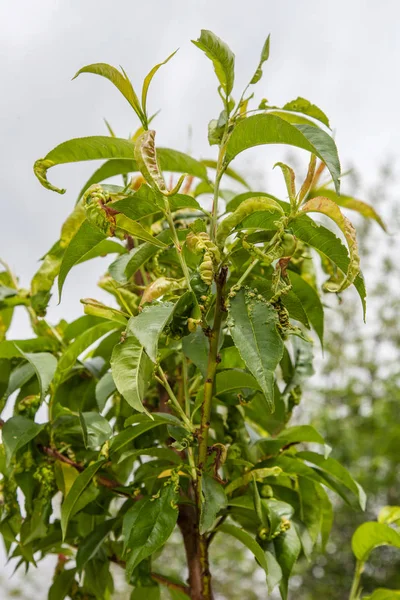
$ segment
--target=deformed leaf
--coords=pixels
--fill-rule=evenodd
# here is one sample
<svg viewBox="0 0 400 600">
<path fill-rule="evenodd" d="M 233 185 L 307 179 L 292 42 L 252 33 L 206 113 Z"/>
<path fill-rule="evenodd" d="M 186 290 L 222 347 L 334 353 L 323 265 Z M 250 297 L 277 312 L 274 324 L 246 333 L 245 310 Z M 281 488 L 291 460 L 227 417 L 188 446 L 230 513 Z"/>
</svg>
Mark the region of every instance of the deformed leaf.
<svg viewBox="0 0 400 600">
<path fill-rule="evenodd" d="M 241 152 L 252 147 L 265 144 L 286 144 L 304 149 L 318 156 L 327 166 L 332 176 L 337 191 L 339 192 L 340 164 L 336 146 L 334 140 L 324 131 L 318 127 L 305 124 L 292 124 L 277 115 L 267 114 L 261 114 L 242 119 L 235 127 L 228 141 L 226 151 L 226 163 L 230 162 Z"/>
<path fill-rule="evenodd" d="M 233 89 L 234 81 L 235 54 L 230 49 L 222 40 L 209 30 L 201 30 L 201 34 L 199 40 L 192 40 L 192 43 L 202 50 L 213 63 L 216 75 L 221 85 L 227 96 L 229 96 Z"/>
<path fill-rule="evenodd" d="M 148 387 L 151 382 L 153 370 L 153 365 L 144 348 L 134 335 L 130 335 L 114 347 L 111 359 L 111 365 L 112 375 L 118 390 L 129 404 L 136 410 L 140 412 L 148 412 L 143 404 L 144 397 Z"/>
<path fill-rule="evenodd" d="M 337 204 L 328 198 L 320 196 L 311 199 L 304 204 L 301 211 L 305 213 L 312 212 L 318 212 L 327 216 L 335 222 L 342 232 L 348 244 L 350 258 L 345 280 L 338 287 L 332 284 L 326 287 L 327 291 L 337 292 L 341 291 L 353 283 L 360 270 L 360 261 L 358 252 L 358 248 L 355 229 L 351 223 L 341 212 Z"/>
<path fill-rule="evenodd" d="M 137 140 L 135 144 L 135 158 L 140 171 L 147 182 L 151 187 L 164 193 L 167 192 L 166 184 L 162 174 L 158 160 L 155 144 L 155 130 L 147 130 Z"/>
<path fill-rule="evenodd" d="M 274 403 L 274 372 L 282 357 L 283 351 L 283 343 L 277 328 L 278 319 L 275 309 L 264 301 L 252 297 L 241 289 L 231 301 L 229 311 L 229 326 L 233 340 L 249 370 L 257 380 L 263 392 L 269 406 L 273 411 Z"/>
</svg>

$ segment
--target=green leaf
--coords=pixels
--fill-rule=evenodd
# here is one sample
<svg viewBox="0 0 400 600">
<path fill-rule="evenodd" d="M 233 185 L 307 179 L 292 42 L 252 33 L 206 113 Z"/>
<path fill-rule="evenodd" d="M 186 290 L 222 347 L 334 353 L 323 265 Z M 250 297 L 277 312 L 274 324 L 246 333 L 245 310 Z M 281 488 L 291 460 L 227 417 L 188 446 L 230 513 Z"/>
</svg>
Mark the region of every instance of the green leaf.
<svg viewBox="0 0 400 600">
<path fill-rule="evenodd" d="M 47 179 L 47 172 L 49 168 L 62 164 L 92 160 L 111 159 L 134 159 L 134 144 L 128 140 L 103 136 L 90 136 L 92 137 L 75 138 L 62 143 L 53 149 L 42 159 L 37 160 L 34 165 L 34 173 L 42 184 L 46 188 L 62 194 L 67 190 L 60 189 L 52 185 Z"/>
<path fill-rule="evenodd" d="M 122 214 L 117 214 L 115 217 L 117 228 L 130 235 L 137 238 L 148 242 L 154 245 L 159 248 L 166 248 L 165 244 L 146 230 L 141 224 L 131 220 Z"/>
<path fill-rule="evenodd" d="M 59 299 L 61 300 L 62 289 L 66 278 L 70 270 L 78 263 L 83 261 L 86 255 L 90 252 L 98 245 L 106 239 L 106 235 L 96 228 L 87 220 L 85 220 L 69 244 L 64 254 L 60 268 L 58 280 Z"/>
<path fill-rule="evenodd" d="M 201 30 L 201 34 L 198 40 L 192 40 L 192 43 L 202 50 L 213 63 L 216 75 L 221 85 L 227 96 L 229 96 L 233 88 L 234 80 L 235 55 L 223 41 L 209 30 Z"/>
<path fill-rule="evenodd" d="M 328 455 L 331 449 L 331 448 L 325 444 L 325 440 L 316 430 L 313 426 L 309 425 L 299 425 L 286 428 L 278 434 L 277 438 L 283 439 L 285 441 L 285 445 L 290 444 L 295 444 L 303 442 L 307 442 L 316 443 L 325 446 Z M 325 457 L 327 458 L 327 454 Z"/>
<path fill-rule="evenodd" d="M 263 192 L 257 192 L 249 191 L 235 196 L 227 203 L 226 208 L 226 212 L 232 212 L 236 210 L 242 202 L 250 198 L 255 198 L 264 197 L 272 199 L 276 202 L 280 202 L 277 198 L 267 193 Z M 289 204 L 288 207 L 290 209 Z"/>
<path fill-rule="evenodd" d="M 9 465 L 12 458 L 17 451 L 27 444 L 39 434 L 45 426 L 45 424 L 40 425 L 25 417 L 19 415 L 11 418 L 6 421 L 2 429 L 2 440 L 4 445 L 7 462 Z"/>
<path fill-rule="evenodd" d="M 153 365 L 145 350 L 137 338 L 131 335 L 114 347 L 111 359 L 111 365 L 112 375 L 118 390 L 129 404 L 131 406 L 138 411 L 148 413 L 143 404 L 144 397 L 148 387 L 151 383 L 153 371 Z"/>
<path fill-rule="evenodd" d="M 293 526 L 285 532 L 280 534 L 274 539 L 275 557 L 279 564 L 282 571 L 282 579 L 280 585 L 280 589 L 282 600 L 287 600 L 288 594 L 288 582 L 294 566 L 301 552 L 301 543 L 295 529 Z"/>
<path fill-rule="evenodd" d="M 83 73 L 91 73 L 104 77 L 113 83 L 130 104 L 141 120 L 142 118 L 142 113 L 139 101 L 130 81 L 124 72 L 122 73 L 110 65 L 103 63 L 96 63 L 94 64 L 88 65 L 80 69 L 73 78 L 74 79 Z"/>
<path fill-rule="evenodd" d="M 100 460 L 85 468 L 78 476 L 73 483 L 61 506 L 61 520 L 62 538 L 65 539 L 69 520 L 72 515 L 77 503 L 88 486 L 97 472 L 102 466 L 104 464 L 104 460 Z"/>
<path fill-rule="evenodd" d="M 39 383 L 41 397 L 41 401 L 43 401 L 55 373 L 57 366 L 57 360 L 51 353 L 25 353 L 20 349 L 21 354 L 33 367 L 37 376 Z"/>
<path fill-rule="evenodd" d="M 399 598 L 400 598 L 400 590 L 395 590 L 383 588 L 378 588 L 369 596 L 365 596 L 364 595 L 363 600 L 395 600 Z"/>
<path fill-rule="evenodd" d="M 203 499 L 201 508 L 200 525 L 200 533 L 203 534 L 210 529 L 211 529 L 216 519 L 218 512 L 226 507 L 227 503 L 226 495 L 224 489 L 221 484 L 208 474 L 204 474 L 202 481 L 202 491 Z"/>
<path fill-rule="evenodd" d="M 173 415 L 153 413 L 151 419 L 146 415 L 133 415 L 132 420 L 128 419 L 125 423 L 126 428 L 118 434 L 111 440 L 110 449 L 110 456 L 120 451 L 138 437 L 150 430 L 161 425 L 180 425 L 180 421 L 175 417 Z M 132 424 L 133 422 L 135 426 L 127 426 Z"/>
<path fill-rule="evenodd" d="M 97 404 L 100 411 L 103 410 L 108 399 L 116 390 L 115 382 L 114 381 L 111 372 L 108 372 L 97 382 L 95 392 Z"/>
<path fill-rule="evenodd" d="M 389 545 L 400 549 L 400 534 L 385 523 L 367 522 L 359 526 L 352 537 L 352 549 L 355 556 L 359 561 L 363 562 L 367 561 L 371 552 L 376 548 L 383 545 Z"/>
<path fill-rule="evenodd" d="M 372 206 L 365 202 L 350 196 L 340 195 L 337 194 L 332 190 L 325 188 L 319 188 L 321 189 L 312 190 L 309 197 L 323 196 L 328 198 L 340 206 L 357 212 L 363 216 L 363 217 L 375 220 L 381 227 L 385 231 L 387 231 L 385 224 L 379 215 Z"/>
<path fill-rule="evenodd" d="M 325 113 L 318 107 L 302 97 L 298 97 L 298 98 L 285 104 L 282 108 L 282 110 L 291 111 L 304 114 L 317 120 L 321 122 L 329 128 L 330 127 L 329 120 Z"/>
<path fill-rule="evenodd" d="M 112 434 L 112 429 L 107 419 L 98 413 L 96 412 L 84 412 L 79 414 L 80 421 L 82 429 L 85 447 L 94 450 L 105 443 L 105 442 L 111 438 Z"/>
<path fill-rule="evenodd" d="M 275 115 L 263 114 L 249 117 L 240 121 L 235 127 L 228 141 L 226 151 L 226 163 L 230 162 L 241 152 L 252 147 L 265 144 L 286 144 L 304 149 L 318 156 L 327 166 L 332 176 L 337 192 L 339 193 L 340 164 L 334 140 L 325 132 L 317 127 L 303 124 L 292 124 Z"/>
<path fill-rule="evenodd" d="M 264 63 L 268 60 L 270 51 L 270 35 L 268 35 L 261 52 L 260 60 L 257 68 L 250 82 L 250 84 L 256 84 L 261 78 L 263 73 L 262 71 L 262 67 Z"/>
<path fill-rule="evenodd" d="M 126 513 L 123 523 L 123 533 L 127 558 L 126 567 L 127 576 L 129 579 L 133 571 L 138 564 L 157 550 L 167 541 L 175 527 L 178 515 L 177 498 L 177 492 L 173 483 L 169 484 L 162 488 L 159 496 L 155 498 L 145 498 L 135 503 L 133 507 Z"/>
<path fill-rule="evenodd" d="M 54 386 L 57 387 L 66 377 L 75 364 L 81 354 L 85 350 L 101 337 L 110 331 L 114 330 L 119 327 L 115 322 L 109 321 L 103 321 L 85 331 L 72 342 L 60 357 L 54 377 Z"/>
<path fill-rule="evenodd" d="M 264 551 L 259 544 L 255 541 L 253 537 L 244 530 L 236 526 L 225 523 L 218 528 L 218 530 L 236 538 L 250 550 L 255 557 L 258 563 L 265 570 L 269 593 L 271 593 L 273 588 L 280 580 L 282 576 L 281 570 L 271 553 Z"/>
<path fill-rule="evenodd" d="M 8 381 L 7 387 L 3 395 L 1 396 L 5 399 L 9 397 L 13 392 L 20 388 L 26 383 L 35 375 L 35 371 L 33 367 L 30 363 L 24 362 L 19 365 L 12 371 Z M 5 359 L 1 359 L 1 366 L 5 362 L 10 368 L 10 362 Z M 2 367 L 2 374 L 6 375 L 6 369 Z"/>
<path fill-rule="evenodd" d="M 313 198 L 305 203 L 301 209 L 303 213 L 316 212 L 326 215 L 335 222 L 343 234 L 347 242 L 349 249 L 349 262 L 346 277 L 340 285 L 330 283 L 325 285 L 326 291 L 338 292 L 342 291 L 352 284 L 359 273 L 360 269 L 360 260 L 358 252 L 358 246 L 354 227 L 351 223 L 342 213 L 337 204 L 328 198 L 320 196 Z"/>
<path fill-rule="evenodd" d="M 292 343 L 294 356 L 293 369 L 285 379 L 286 386 L 282 394 L 282 400 L 287 404 L 290 392 L 300 385 L 314 373 L 313 364 L 313 345 L 298 337 L 294 337 Z"/>
<path fill-rule="evenodd" d="M 190 359 L 199 370 L 205 379 L 207 370 L 209 346 L 208 341 L 201 328 L 199 326 L 196 331 L 187 336 L 182 339 L 182 350 L 186 357 Z"/>
<path fill-rule="evenodd" d="M 295 236 L 312 247 L 332 261 L 340 270 L 344 274 L 348 271 L 349 259 L 347 251 L 345 247 L 340 240 L 331 231 L 315 222 L 306 215 L 303 215 L 291 221 L 290 226 L 292 231 Z M 360 297 L 365 315 L 366 304 L 365 303 L 366 293 L 364 281 L 361 273 L 358 274 L 353 283 Z"/>
<path fill-rule="evenodd" d="M 234 343 L 247 367 L 256 379 L 260 386 L 271 410 L 274 406 L 274 372 L 282 357 L 283 351 L 283 343 L 277 328 L 277 314 L 273 307 L 264 302 L 246 296 L 245 292 L 241 289 L 231 301 L 229 311 L 229 326 Z"/>
<path fill-rule="evenodd" d="M 147 354 L 155 364 L 157 360 L 159 338 L 171 316 L 175 305 L 170 302 L 161 302 L 145 306 L 142 311 L 136 316 L 131 318 L 126 329 L 132 333 L 144 348 Z"/>
<path fill-rule="evenodd" d="M 349 473 L 339 462 L 332 458 L 326 458 L 316 453 L 308 451 L 298 452 L 297 456 L 302 459 L 317 465 L 317 472 L 321 474 L 325 472 L 327 474 L 333 477 L 350 490 L 352 491 L 357 498 L 361 509 L 365 511 L 366 500 L 366 496 L 364 491 L 360 485 L 353 479 Z"/>
<path fill-rule="evenodd" d="M 288 270 L 287 272 L 292 286 L 292 290 L 299 300 L 306 314 L 308 319 L 318 336 L 318 337 L 323 348 L 324 318 L 324 310 L 319 296 L 315 289 L 300 276 L 296 272 Z"/>
<path fill-rule="evenodd" d="M 123 283 L 133 275 L 135 274 L 137 270 L 159 251 L 157 247 L 152 244 L 146 242 L 133 249 L 127 254 L 121 257 L 111 264 L 109 268 L 109 272 L 118 282 Z M 171 240 L 171 234 L 169 230 L 165 230 L 158 235 L 157 239 L 165 243 Z"/>
<path fill-rule="evenodd" d="M 378 522 L 383 523 L 389 524 L 393 523 L 400 524 L 400 506 L 384 506 L 380 511 L 378 517 Z"/>
<path fill-rule="evenodd" d="M 145 115 L 147 114 L 147 96 L 149 87 L 152 80 L 154 76 L 161 66 L 165 65 L 176 53 L 179 50 L 175 50 L 175 51 L 167 57 L 163 62 L 158 64 L 153 67 L 147 75 L 144 80 L 142 91 L 142 108 Z"/>
<path fill-rule="evenodd" d="M 64 570 L 56 574 L 56 576 L 50 588 L 48 593 L 47 600 L 64 600 L 68 596 L 71 591 L 72 584 L 75 580 L 76 569 L 67 569 L 69 570 Z"/>
<path fill-rule="evenodd" d="M 160 593 L 160 589 L 159 585 L 155 584 L 151 586 L 138 586 L 133 590 L 129 600 L 160 600 L 161 596 Z M 185 594 L 184 598 L 188 598 Z"/>
<path fill-rule="evenodd" d="M 76 560 L 77 569 L 81 571 L 89 560 L 93 558 L 101 547 L 103 543 L 109 535 L 116 523 L 116 519 L 108 519 L 103 523 L 96 525 L 95 529 L 84 539 L 83 539 L 79 545 Z"/>
<path fill-rule="evenodd" d="M 45 336 L 38 336 L 37 338 L 22 340 L 7 340 L 0 342 L 0 358 L 8 359 L 21 357 L 21 351 L 30 353 L 31 352 L 57 352 L 59 349 L 59 344 L 56 339 Z"/>
<path fill-rule="evenodd" d="M 246 181 L 237 171 L 233 169 L 228 167 L 223 174 L 240 183 L 247 188 L 251 187 Z M 216 170 L 218 166 L 217 160 L 207 159 L 202 159 L 201 162 L 207 167 Z M 207 193 L 211 193 L 212 189 L 207 188 Z"/>
</svg>

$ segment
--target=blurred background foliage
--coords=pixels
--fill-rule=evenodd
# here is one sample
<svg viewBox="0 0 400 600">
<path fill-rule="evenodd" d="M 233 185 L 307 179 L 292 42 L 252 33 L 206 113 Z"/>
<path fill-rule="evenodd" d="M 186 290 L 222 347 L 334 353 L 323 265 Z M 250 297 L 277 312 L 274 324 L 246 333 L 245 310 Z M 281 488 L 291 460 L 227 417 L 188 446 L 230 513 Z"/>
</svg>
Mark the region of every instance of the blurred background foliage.
<svg viewBox="0 0 400 600">
<path fill-rule="evenodd" d="M 381 506 L 389 504 L 400 505 L 400 470 L 398 465 L 400 452 L 400 329 L 399 324 L 400 302 L 399 285 L 400 279 L 399 242 L 400 208 L 396 196 L 399 180 L 391 164 L 381 167 L 375 186 L 365 191 L 361 178 L 351 171 L 343 183 L 346 192 L 373 204 L 388 225 L 388 236 L 374 222 L 351 216 L 358 230 L 362 267 L 368 290 L 368 307 L 367 324 L 363 323 L 358 297 L 347 290 L 340 312 L 334 309 L 336 300 L 326 297 L 326 328 L 324 354 L 316 347 L 316 374 L 309 382 L 292 423 L 311 422 L 333 448 L 333 456 L 346 466 L 366 491 L 368 498 L 366 513 L 356 512 L 335 498 L 335 522 L 325 555 L 316 555 L 310 563 L 303 561 L 291 581 L 292 598 L 299 600 L 314 600 L 318 598 L 342 600 L 348 596 L 353 575 L 354 561 L 351 550 L 351 537 L 357 526 L 367 520 L 375 520 Z M 264 574 L 241 546 L 232 539 L 227 545 L 216 537 L 211 552 L 213 572 L 218 574 L 215 584 L 216 600 L 259 600 L 265 595 Z M 9 579 L 10 570 L 0 574 L 1 598 L 43 599 L 55 566 L 40 563 L 38 572 L 31 570 L 25 577 L 21 572 Z M 373 553 L 363 576 L 363 585 L 365 594 L 377 587 L 400 588 L 400 551 L 382 547 Z M 163 572 L 177 575 L 183 554 L 181 537 L 176 533 L 158 560 L 163 567 Z M 116 600 L 128 600 L 122 574 L 116 566 Z M 280 598 L 275 592 L 271 598 Z M 289 164 L 295 164 L 291 156 Z"/>
</svg>

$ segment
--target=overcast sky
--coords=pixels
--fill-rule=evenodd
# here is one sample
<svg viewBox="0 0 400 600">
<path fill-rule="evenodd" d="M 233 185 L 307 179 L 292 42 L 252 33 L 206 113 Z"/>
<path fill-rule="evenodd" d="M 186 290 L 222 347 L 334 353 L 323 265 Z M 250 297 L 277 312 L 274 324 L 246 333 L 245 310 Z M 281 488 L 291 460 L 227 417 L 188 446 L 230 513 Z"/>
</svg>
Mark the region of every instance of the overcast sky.
<svg viewBox="0 0 400 600">
<path fill-rule="evenodd" d="M 338 0 L 329 3 L 315 0 L 148 0 L 141 2 L 133 0 L 0 0 L 0 67 L 1 71 L 0 122 L 1 216 L 0 255 L 10 263 L 26 287 L 37 266 L 37 261 L 56 240 L 61 223 L 71 209 L 83 181 L 97 167 L 94 163 L 60 166 L 49 174 L 56 184 L 67 188 L 67 194 L 60 196 L 41 187 L 32 173 L 32 164 L 63 140 L 79 136 L 105 134 L 103 118 L 107 118 L 121 138 L 137 128 L 136 118 L 126 101 L 109 82 L 86 74 L 71 83 L 71 78 L 80 67 L 95 61 L 124 66 L 137 89 L 150 68 L 178 47 L 180 51 L 158 74 L 150 93 L 150 110 L 163 109 L 155 123 L 158 144 L 186 151 L 189 147 L 199 157 L 213 157 L 215 148 L 209 149 L 206 136 L 208 120 L 217 116 L 220 109 L 215 76 L 208 60 L 189 40 L 198 37 L 201 28 L 211 29 L 231 46 L 236 55 L 236 99 L 253 71 L 267 34 L 271 32 L 271 55 L 256 93 L 277 105 L 302 95 L 320 106 L 330 117 L 343 165 L 353 164 L 372 180 L 379 164 L 389 157 L 397 158 L 400 139 L 398 112 L 400 39 L 399 33 L 400 5 L 397 0 Z M 75 268 L 69 279 L 62 307 L 52 306 L 48 316 L 53 319 L 81 314 L 78 298 L 96 295 L 95 283 L 106 264 L 100 260 Z M 238 159 L 237 167 L 250 172 L 255 168 L 267 176 L 275 191 L 283 189 L 279 175 L 271 172 L 273 163 L 282 157 L 281 150 L 268 148 L 256 159 L 252 152 Z M 20 317 L 13 324 L 15 336 L 26 335 L 26 322 Z M 192 125 L 191 142 L 187 135 Z"/>
</svg>

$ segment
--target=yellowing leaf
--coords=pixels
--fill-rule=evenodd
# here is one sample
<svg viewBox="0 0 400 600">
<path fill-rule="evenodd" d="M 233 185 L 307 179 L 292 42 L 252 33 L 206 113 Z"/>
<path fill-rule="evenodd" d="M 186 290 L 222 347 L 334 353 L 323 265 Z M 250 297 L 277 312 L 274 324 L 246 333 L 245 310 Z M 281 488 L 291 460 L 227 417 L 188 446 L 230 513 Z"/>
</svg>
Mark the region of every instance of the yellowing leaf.
<svg viewBox="0 0 400 600">
<path fill-rule="evenodd" d="M 318 196 L 310 200 L 302 207 L 301 212 L 307 213 L 310 212 L 319 212 L 331 218 L 338 226 L 344 235 L 349 248 L 349 255 L 350 259 L 346 275 L 346 277 L 341 284 L 336 284 L 332 283 L 327 286 L 327 290 L 333 292 L 339 292 L 351 285 L 353 283 L 360 271 L 360 261 L 358 251 L 358 247 L 355 230 L 351 223 L 342 213 L 339 207 L 333 201 L 326 197 Z"/>
</svg>

